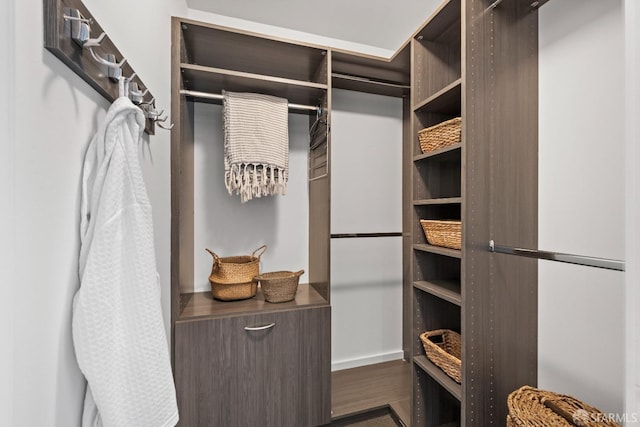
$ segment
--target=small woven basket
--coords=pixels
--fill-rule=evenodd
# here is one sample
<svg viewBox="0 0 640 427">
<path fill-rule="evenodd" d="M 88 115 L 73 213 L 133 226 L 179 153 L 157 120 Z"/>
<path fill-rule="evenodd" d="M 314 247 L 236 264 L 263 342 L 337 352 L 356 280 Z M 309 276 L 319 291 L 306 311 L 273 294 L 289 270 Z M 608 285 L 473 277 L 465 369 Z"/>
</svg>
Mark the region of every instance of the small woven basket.
<svg viewBox="0 0 640 427">
<path fill-rule="evenodd" d="M 259 274 L 259 264 L 261 255 L 266 251 L 267 246 L 263 245 L 257 249 L 249 256 L 240 256 L 220 257 L 209 249 L 205 249 L 213 256 L 213 260 L 212 270 L 209 279 L 211 286 L 212 296 L 217 299 L 225 301 L 231 301 L 251 298 L 255 296 L 257 291 L 257 285 L 252 279 Z"/>
<path fill-rule="evenodd" d="M 214 258 L 211 274 L 209 277 L 210 281 L 220 284 L 242 284 L 252 282 L 254 277 L 259 274 L 259 264 L 261 255 L 266 251 L 267 246 L 263 245 L 257 249 L 249 256 L 240 256 L 220 257 L 209 249 L 206 249 Z"/>
<path fill-rule="evenodd" d="M 280 271 L 264 273 L 254 277 L 255 283 L 259 282 L 266 301 L 272 303 L 278 303 L 290 301 L 294 299 L 297 291 L 300 276 L 304 273 L 304 269 L 296 272 L 286 271 Z"/>
<path fill-rule="evenodd" d="M 418 138 L 422 152 L 426 154 L 433 151 L 461 142 L 461 118 L 457 117 L 427 128 L 423 129 L 418 132 Z"/>
<path fill-rule="evenodd" d="M 210 280 L 212 296 L 216 299 L 224 301 L 232 301 L 246 299 L 254 297 L 257 292 L 257 284 L 254 282 L 240 283 L 236 284 L 218 283 Z"/>
<path fill-rule="evenodd" d="M 419 220 L 425 234 L 428 243 L 432 245 L 437 246 L 460 250 L 462 245 L 461 246 L 462 228 L 461 221 L 428 220 Z"/>
<path fill-rule="evenodd" d="M 457 333 L 453 331 L 445 329 L 429 331 L 423 332 L 420 336 L 427 358 L 442 370 L 457 383 L 461 383 L 461 336 Z"/>
<path fill-rule="evenodd" d="M 617 426 L 619 425 L 597 409 L 582 402 L 570 396 L 538 389 L 528 386 L 523 386 L 509 395 L 507 401 L 508 408 L 507 427 L 527 427 L 531 426 L 542 427 L 585 426 Z"/>
</svg>

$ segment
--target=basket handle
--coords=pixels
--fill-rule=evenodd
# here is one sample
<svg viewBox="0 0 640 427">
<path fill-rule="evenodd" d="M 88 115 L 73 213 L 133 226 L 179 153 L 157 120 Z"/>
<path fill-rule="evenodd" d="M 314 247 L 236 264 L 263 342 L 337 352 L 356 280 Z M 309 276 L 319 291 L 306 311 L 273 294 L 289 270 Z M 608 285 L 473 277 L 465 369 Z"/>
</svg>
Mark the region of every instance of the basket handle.
<svg viewBox="0 0 640 427">
<path fill-rule="evenodd" d="M 298 271 L 293 273 L 293 276 L 299 277 L 300 276 L 303 274 L 304 274 L 304 270 L 300 270 Z"/>
<path fill-rule="evenodd" d="M 267 245 L 265 244 L 258 248 L 252 253 L 252 257 L 260 259 L 261 255 L 266 251 L 267 247 Z M 262 252 L 259 252 L 260 251 Z"/>
<path fill-rule="evenodd" d="M 219 256 L 209 249 L 207 248 L 205 248 L 206 251 L 210 253 L 213 257 L 215 262 L 217 262 L 219 260 Z"/>
<path fill-rule="evenodd" d="M 546 407 L 550 409 L 558 415 L 568 421 L 571 426 L 581 425 L 577 424 L 575 419 L 573 418 L 573 414 L 569 413 L 558 405 L 555 401 L 551 400 L 545 400 L 543 403 Z"/>
</svg>

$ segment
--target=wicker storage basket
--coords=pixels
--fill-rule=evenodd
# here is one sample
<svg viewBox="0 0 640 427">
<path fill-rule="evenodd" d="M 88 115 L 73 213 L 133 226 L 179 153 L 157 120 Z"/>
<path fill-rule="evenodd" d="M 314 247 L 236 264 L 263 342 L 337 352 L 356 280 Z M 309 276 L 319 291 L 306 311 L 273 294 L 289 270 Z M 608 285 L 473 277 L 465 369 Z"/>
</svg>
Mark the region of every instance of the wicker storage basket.
<svg viewBox="0 0 640 427">
<path fill-rule="evenodd" d="M 588 426 L 617 426 L 619 425 L 597 409 L 582 402 L 570 396 L 537 389 L 529 386 L 523 386 L 509 395 L 507 401 L 508 408 L 507 427 L 525 427 L 533 426 L 537 427 Z"/>
<path fill-rule="evenodd" d="M 259 274 L 259 264 L 261 255 L 266 251 L 267 246 L 264 245 L 257 249 L 249 256 L 240 256 L 220 257 L 209 249 L 205 249 L 213 256 L 214 261 L 209 279 L 211 286 L 211 291 L 214 298 L 221 300 L 228 301 L 251 298 L 256 295 L 257 285 L 252 279 Z"/>
<path fill-rule="evenodd" d="M 254 297 L 257 292 L 257 284 L 254 282 L 240 283 L 236 284 L 218 283 L 210 280 L 212 296 L 218 300 L 227 301 L 232 301 L 246 299 Z"/>
<path fill-rule="evenodd" d="M 259 282 L 266 301 L 272 303 L 278 303 L 290 301 L 294 299 L 297 291 L 300 276 L 304 273 L 304 269 L 296 272 L 284 271 L 269 272 L 258 275 L 254 278 L 255 282 Z"/>
<path fill-rule="evenodd" d="M 241 284 L 252 282 L 254 277 L 259 274 L 259 263 L 261 255 L 266 251 L 267 246 L 263 245 L 254 251 L 251 256 L 240 256 L 220 257 L 209 249 L 205 249 L 213 256 L 214 260 L 210 277 L 210 281 L 220 284 Z"/>
<path fill-rule="evenodd" d="M 421 334 L 420 337 L 428 359 L 445 372 L 446 374 L 457 382 L 461 384 L 461 336 L 457 333 L 453 331 L 445 329 L 426 331 Z"/>
<path fill-rule="evenodd" d="M 426 237 L 429 244 L 436 246 L 444 247 L 461 250 L 461 221 L 428 220 L 420 220 L 420 222 Z"/>
<path fill-rule="evenodd" d="M 418 132 L 418 137 L 421 149 L 424 154 L 461 142 L 461 118 L 457 117 L 427 128 L 423 129 Z"/>
</svg>

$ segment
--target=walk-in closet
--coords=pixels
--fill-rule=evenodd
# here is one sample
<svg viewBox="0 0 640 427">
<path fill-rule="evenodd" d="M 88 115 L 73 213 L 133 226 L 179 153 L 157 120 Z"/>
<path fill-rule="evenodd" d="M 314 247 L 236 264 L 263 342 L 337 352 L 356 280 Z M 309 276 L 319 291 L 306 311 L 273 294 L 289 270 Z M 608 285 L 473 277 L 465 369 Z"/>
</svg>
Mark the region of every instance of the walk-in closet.
<svg viewBox="0 0 640 427">
<path fill-rule="evenodd" d="M 7 285 L 1 299 L 0 425 L 86 427 L 343 427 L 632 426 L 640 420 L 639 340 L 640 180 L 640 0 L 327 0 L 324 4 L 291 0 L 140 0 L 133 2 L 86 0 L 5 0 L 0 3 L 0 135 L 0 280 Z"/>
<path fill-rule="evenodd" d="M 506 401 L 489 410 L 478 410 L 523 384 L 535 384 L 536 261 L 513 259 L 503 265 L 486 248 L 490 239 L 536 248 L 537 116 L 537 9 L 509 3 L 489 10 L 483 5 L 452 0 L 444 2 L 390 60 L 268 37 L 178 18 L 173 19 L 173 109 L 181 114 L 173 133 L 173 278 L 174 360 L 179 401 L 188 424 L 205 425 L 237 422 L 237 397 L 249 394 L 251 401 L 264 402 L 241 414 L 247 426 L 266 419 L 267 425 L 322 425 L 345 416 L 387 407 L 406 425 L 481 424 L 506 417 Z M 242 91 L 284 96 L 301 111 L 289 115 L 291 193 L 282 199 L 262 199 L 245 204 L 226 194 L 219 178 L 222 151 L 221 92 Z M 201 248 L 215 244 L 228 255 L 265 244 L 270 247 L 260 261 L 271 269 L 306 269 L 300 296 L 285 305 L 267 304 L 260 299 L 219 303 L 206 291 L 210 256 Z M 463 383 L 448 376 L 425 355 L 420 334 L 440 328 L 462 335 Z M 389 375 L 388 383 L 404 384 L 405 392 L 361 408 L 368 384 L 344 393 L 350 371 L 356 376 Z M 462 119 L 461 136 L 455 144 L 429 152 L 420 149 L 418 131 L 457 117 Z M 462 249 L 450 249 L 428 243 L 421 227 L 421 221 L 463 220 Z M 217 345 L 211 334 L 225 340 L 225 348 L 241 348 L 248 364 L 232 375 L 223 368 L 236 357 L 234 350 L 210 357 Z M 287 390 L 289 405 L 275 406 L 263 396 Z M 256 375 L 258 387 L 238 388 L 237 375 Z M 250 328 L 277 325 L 260 340 L 240 328 Z M 517 293 L 500 291 L 512 275 L 521 278 Z M 492 168 L 502 157 L 510 159 L 510 168 Z M 199 396 L 223 394 L 214 405 Z M 384 396 L 386 387 L 382 384 L 375 393 Z M 302 372 L 313 385 L 300 382 Z M 504 58 L 494 52 L 511 50 Z M 202 372 L 221 372 L 207 378 Z M 485 109 L 488 98 L 495 108 Z M 495 309 L 508 304 L 513 310 Z M 519 135 L 516 145 L 509 135 Z"/>
</svg>

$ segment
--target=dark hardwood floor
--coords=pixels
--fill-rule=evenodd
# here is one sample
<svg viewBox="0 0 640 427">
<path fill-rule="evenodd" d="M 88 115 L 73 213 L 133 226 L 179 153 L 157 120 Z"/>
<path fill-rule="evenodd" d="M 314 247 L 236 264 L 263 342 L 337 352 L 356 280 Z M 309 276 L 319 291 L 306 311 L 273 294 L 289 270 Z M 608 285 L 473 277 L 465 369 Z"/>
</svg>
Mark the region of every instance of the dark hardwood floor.
<svg viewBox="0 0 640 427">
<path fill-rule="evenodd" d="M 409 362 L 398 360 L 372 365 L 332 372 L 332 418 L 334 422 L 352 416 L 387 408 L 406 426 L 410 426 L 410 410 L 411 372 Z"/>
</svg>

